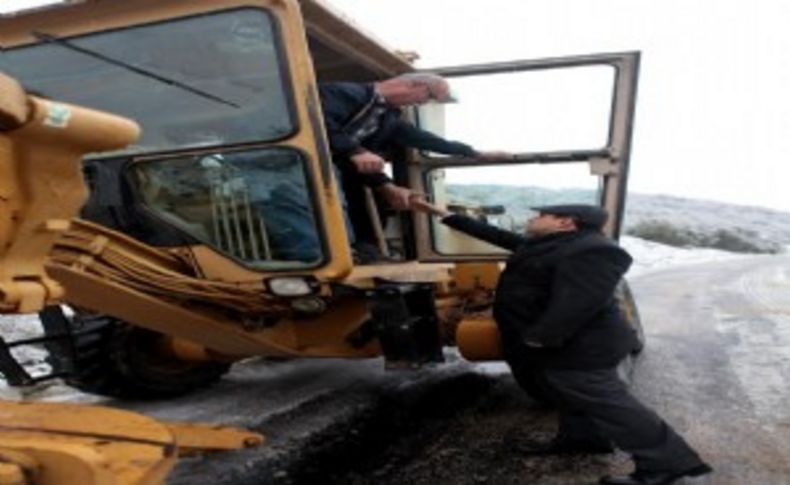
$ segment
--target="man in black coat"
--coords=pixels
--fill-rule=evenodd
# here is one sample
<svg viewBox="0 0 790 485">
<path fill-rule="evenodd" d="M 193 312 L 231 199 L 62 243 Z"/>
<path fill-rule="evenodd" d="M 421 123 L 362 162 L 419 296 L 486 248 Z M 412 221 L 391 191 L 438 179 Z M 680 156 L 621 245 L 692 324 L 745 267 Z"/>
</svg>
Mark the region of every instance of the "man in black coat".
<svg viewBox="0 0 790 485">
<path fill-rule="evenodd" d="M 614 295 L 616 287 L 632 262 L 630 255 L 600 232 L 607 218 L 606 210 L 588 205 L 560 205 L 533 208 L 540 214 L 527 222 L 528 237 L 502 230 L 470 218 L 453 214 L 420 201 L 415 207 L 441 216 L 443 224 L 513 252 L 498 282 L 494 305 L 494 315 L 502 340 L 504 355 L 517 381 L 530 390 L 535 386 L 560 409 L 560 423 L 557 436 L 548 443 L 522 443 L 521 450 L 531 454 L 585 453 L 612 452 L 612 444 L 633 455 L 637 470 L 632 475 L 603 477 L 601 483 L 612 485 L 648 485 L 669 484 L 680 478 L 708 473 L 711 469 L 668 424 L 629 393 L 616 371 L 617 364 L 638 345 L 634 331 L 624 321 Z"/>
<path fill-rule="evenodd" d="M 446 140 L 411 124 L 402 118 L 401 107 L 425 104 L 432 101 L 443 103 L 453 101 L 448 83 L 439 76 L 426 73 L 412 73 L 373 83 L 332 82 L 319 84 L 324 121 L 334 162 L 340 171 L 341 181 L 357 243 L 375 243 L 375 237 L 365 202 L 364 187 L 369 187 L 393 209 L 406 211 L 410 206 L 411 190 L 397 185 L 383 172 L 387 161 L 398 161 L 405 148 L 414 148 L 444 154 L 491 159 L 513 157 L 503 152 L 479 152 L 464 143 Z"/>
</svg>

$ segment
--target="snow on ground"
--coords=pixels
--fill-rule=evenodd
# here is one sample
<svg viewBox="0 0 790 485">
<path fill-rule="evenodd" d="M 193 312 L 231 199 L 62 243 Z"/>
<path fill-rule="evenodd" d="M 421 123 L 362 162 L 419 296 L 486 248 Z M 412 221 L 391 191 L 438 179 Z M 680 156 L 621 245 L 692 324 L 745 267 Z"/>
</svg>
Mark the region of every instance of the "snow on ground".
<svg viewBox="0 0 790 485">
<path fill-rule="evenodd" d="M 0 335 L 6 342 L 10 342 L 37 337 L 44 333 L 37 315 L 20 315 L 0 316 Z M 43 348 L 36 346 L 24 346 L 11 349 L 11 354 L 33 375 L 39 375 L 49 372 L 50 367 L 45 361 L 47 353 Z M 5 381 L 0 373 L 0 398 L 18 400 L 23 399 L 24 389 L 8 387 Z"/>
<path fill-rule="evenodd" d="M 43 335 L 43 330 L 37 314 L 25 314 L 23 315 L 13 315 L 0 317 L 0 336 L 8 342 L 37 337 Z M 35 375 L 49 372 L 49 365 L 45 363 L 46 351 L 39 347 L 13 348 L 11 352 L 28 370 L 31 374 Z M 0 386 L 4 382 L 0 380 Z"/>
<path fill-rule="evenodd" d="M 676 248 L 624 235 L 621 239 L 621 245 L 634 257 L 634 263 L 627 276 L 631 278 L 652 272 L 677 266 L 747 257 L 746 255 L 711 249 L 687 248 Z M 9 341 L 40 336 L 43 332 L 36 315 L 0 316 L 0 336 Z M 4 381 L 0 378 L 0 398 L 15 399 L 30 397 L 47 400 L 74 399 L 76 391 L 60 384 L 36 386 L 30 392 L 7 388 Z M 22 347 L 14 350 L 13 354 L 24 364 L 33 375 L 49 372 L 49 366 L 45 362 L 46 353 L 43 349 L 35 347 Z M 507 367 L 501 363 L 475 364 L 481 371 L 499 374 L 507 371 Z"/>
<path fill-rule="evenodd" d="M 620 242 L 622 246 L 634 257 L 634 262 L 626 277 L 631 278 L 652 272 L 679 266 L 717 261 L 722 261 L 753 256 L 745 254 L 737 253 L 714 249 L 702 248 L 678 248 L 657 243 L 630 236 L 622 236 Z"/>
</svg>

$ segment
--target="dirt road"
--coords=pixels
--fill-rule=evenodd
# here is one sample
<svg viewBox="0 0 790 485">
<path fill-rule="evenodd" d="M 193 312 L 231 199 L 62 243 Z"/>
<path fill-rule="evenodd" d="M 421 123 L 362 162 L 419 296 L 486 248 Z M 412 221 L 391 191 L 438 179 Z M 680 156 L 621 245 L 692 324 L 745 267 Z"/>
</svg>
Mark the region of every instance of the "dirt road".
<svg viewBox="0 0 790 485">
<path fill-rule="evenodd" d="M 790 484 L 790 258 L 765 257 L 672 270 L 647 276 L 633 282 L 649 335 L 649 349 L 640 365 L 636 391 L 686 435 L 712 463 L 718 471 L 708 483 L 723 484 Z"/>
</svg>

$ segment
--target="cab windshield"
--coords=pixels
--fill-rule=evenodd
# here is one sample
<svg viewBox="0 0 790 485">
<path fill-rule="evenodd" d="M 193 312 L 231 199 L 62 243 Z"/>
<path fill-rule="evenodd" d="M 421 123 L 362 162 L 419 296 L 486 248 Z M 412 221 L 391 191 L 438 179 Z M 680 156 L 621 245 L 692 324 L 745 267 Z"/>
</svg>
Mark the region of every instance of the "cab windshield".
<svg viewBox="0 0 790 485">
<path fill-rule="evenodd" d="M 135 120 L 143 127 L 140 139 L 128 148 L 101 156 L 140 156 L 147 161 L 128 164 L 124 170 L 133 188 L 135 202 L 164 222 L 256 271 L 314 268 L 326 260 L 311 195 L 311 186 L 307 160 L 300 151 L 266 144 L 282 141 L 298 130 L 276 18 L 267 11 L 259 8 L 241 8 L 71 37 L 61 37 L 46 31 L 31 32 L 40 43 L 0 51 L 0 70 L 19 80 L 34 95 L 118 114 Z"/>
<path fill-rule="evenodd" d="M 35 45 L 0 51 L 0 70 L 20 80 L 28 91 L 41 96 L 110 112 L 136 120 L 143 129 L 141 139 L 120 153 L 142 154 L 185 148 L 278 140 L 295 132 L 295 122 L 280 54 L 276 23 L 269 13 L 260 9 L 244 8 L 62 39 L 48 32 L 34 33 L 42 42 Z"/>
<path fill-rule="evenodd" d="M 143 205 L 160 219 L 251 268 L 261 270 L 274 270 L 315 267 L 322 262 L 325 254 L 319 236 L 319 230 L 314 208 L 308 195 L 308 175 L 303 157 L 299 151 L 282 147 L 208 153 L 197 155 L 186 155 L 135 163 L 129 169 L 130 177 Z"/>
</svg>

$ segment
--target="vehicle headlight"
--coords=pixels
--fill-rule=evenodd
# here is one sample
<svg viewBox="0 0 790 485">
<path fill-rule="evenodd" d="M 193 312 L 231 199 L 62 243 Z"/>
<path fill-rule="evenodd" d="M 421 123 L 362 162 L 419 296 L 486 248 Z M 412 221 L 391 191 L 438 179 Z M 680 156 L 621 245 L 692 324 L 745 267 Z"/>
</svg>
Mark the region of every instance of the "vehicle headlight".
<svg viewBox="0 0 790 485">
<path fill-rule="evenodd" d="M 278 296 L 292 297 L 309 295 L 313 293 L 315 285 L 314 282 L 303 277 L 277 277 L 266 280 L 266 284 L 270 292 Z"/>
<path fill-rule="evenodd" d="M 308 314 L 318 314 L 324 312 L 326 309 L 326 303 L 320 297 L 314 296 L 296 298 L 291 301 L 291 308 L 299 313 Z"/>
</svg>

